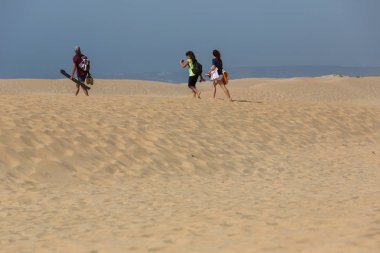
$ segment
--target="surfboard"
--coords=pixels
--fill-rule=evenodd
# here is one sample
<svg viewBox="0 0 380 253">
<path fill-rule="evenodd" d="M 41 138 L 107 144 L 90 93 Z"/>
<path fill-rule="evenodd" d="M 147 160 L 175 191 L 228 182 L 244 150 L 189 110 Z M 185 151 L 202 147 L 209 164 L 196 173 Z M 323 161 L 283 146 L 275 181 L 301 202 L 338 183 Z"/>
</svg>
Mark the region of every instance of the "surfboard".
<svg viewBox="0 0 380 253">
<path fill-rule="evenodd" d="M 81 87 L 85 89 L 90 90 L 91 88 L 78 80 L 79 79 L 73 78 L 72 81 L 77 84 L 81 86 Z M 72 77 L 64 70 L 60 70 L 60 73 L 69 79 Z"/>
</svg>

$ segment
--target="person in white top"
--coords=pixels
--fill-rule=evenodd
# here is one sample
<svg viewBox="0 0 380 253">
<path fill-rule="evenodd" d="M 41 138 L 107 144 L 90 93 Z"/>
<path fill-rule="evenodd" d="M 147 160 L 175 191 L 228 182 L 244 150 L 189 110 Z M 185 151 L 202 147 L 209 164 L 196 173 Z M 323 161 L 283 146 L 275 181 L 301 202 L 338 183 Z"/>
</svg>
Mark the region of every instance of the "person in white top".
<svg viewBox="0 0 380 253">
<path fill-rule="evenodd" d="M 216 93 L 216 86 L 219 84 L 221 88 L 230 102 L 232 102 L 232 100 L 228 89 L 227 89 L 223 80 L 223 62 L 221 59 L 221 55 L 219 51 L 214 49 L 212 53 L 214 57 L 212 61 L 212 65 L 210 70 L 206 75 L 210 76 L 210 78 L 213 82 L 213 89 L 214 87 L 213 94 L 213 99 L 215 99 Z"/>
</svg>

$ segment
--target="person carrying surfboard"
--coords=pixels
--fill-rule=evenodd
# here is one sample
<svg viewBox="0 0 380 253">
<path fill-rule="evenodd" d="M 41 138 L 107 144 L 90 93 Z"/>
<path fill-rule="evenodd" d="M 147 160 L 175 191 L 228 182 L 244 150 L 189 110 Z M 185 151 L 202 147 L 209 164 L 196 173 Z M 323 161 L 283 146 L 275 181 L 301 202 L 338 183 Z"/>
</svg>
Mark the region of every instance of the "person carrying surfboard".
<svg viewBox="0 0 380 253">
<path fill-rule="evenodd" d="M 80 46 L 75 46 L 74 49 L 75 55 L 73 58 L 73 69 L 72 74 L 70 79 L 73 80 L 73 78 L 76 71 L 77 74 L 77 78 L 80 82 L 84 84 L 86 79 L 89 74 L 90 66 L 90 62 L 86 56 L 81 53 L 81 51 Z M 89 96 L 88 89 L 84 88 L 86 86 L 82 86 L 82 90 L 83 90 L 86 96 Z M 79 92 L 80 88 L 81 85 L 78 84 L 76 85 L 77 89 L 75 95 L 77 96 Z"/>
</svg>

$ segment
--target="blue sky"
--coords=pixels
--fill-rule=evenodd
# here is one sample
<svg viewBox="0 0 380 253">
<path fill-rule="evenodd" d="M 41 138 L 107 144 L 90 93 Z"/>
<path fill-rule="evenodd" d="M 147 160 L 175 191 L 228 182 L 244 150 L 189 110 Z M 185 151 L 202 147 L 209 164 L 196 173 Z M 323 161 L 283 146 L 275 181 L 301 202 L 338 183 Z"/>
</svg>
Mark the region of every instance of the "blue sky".
<svg viewBox="0 0 380 253">
<path fill-rule="evenodd" d="M 379 31 L 380 19 L 380 0 L 320 0 L 316 1 L 300 0 L 225 0 L 213 1 L 195 0 L 191 1 L 171 0 L 111 0 L 107 1 L 83 0 L 0 0 L 0 77 L 52 77 L 61 68 L 70 69 L 74 45 L 80 44 L 84 53 L 92 60 L 93 71 L 100 76 L 117 74 L 174 71 L 178 69 L 178 63 L 187 50 L 193 50 L 204 66 L 208 66 L 211 60 L 211 51 L 215 48 L 220 49 L 226 66 L 273 66 L 318 65 L 355 66 L 380 66 L 380 35 Z"/>
</svg>

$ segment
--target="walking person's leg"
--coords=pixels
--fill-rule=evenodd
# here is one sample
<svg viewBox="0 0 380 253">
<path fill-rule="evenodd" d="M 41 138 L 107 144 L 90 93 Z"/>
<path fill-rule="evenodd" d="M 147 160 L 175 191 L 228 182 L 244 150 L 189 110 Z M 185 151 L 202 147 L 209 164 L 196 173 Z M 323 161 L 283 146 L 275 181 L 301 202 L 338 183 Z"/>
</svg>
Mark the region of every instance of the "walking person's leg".
<svg viewBox="0 0 380 253">
<path fill-rule="evenodd" d="M 89 96 L 88 89 L 84 87 L 82 87 L 83 90 L 86 96 Z"/>
<path fill-rule="evenodd" d="M 193 97 L 196 98 L 197 92 L 196 88 L 194 86 L 190 86 L 188 87 L 192 90 L 193 94 Z"/>
<path fill-rule="evenodd" d="M 188 88 L 192 90 L 193 94 L 193 98 L 196 98 L 196 90 L 194 84 L 194 80 L 193 82 L 194 77 L 190 76 L 189 75 L 188 84 Z"/>
<path fill-rule="evenodd" d="M 197 91 L 197 95 L 198 99 L 202 98 L 200 97 L 201 93 L 198 89 Z M 199 76 L 200 77 L 202 82 L 203 78 L 202 77 L 202 74 L 200 75 L 198 75 L 196 79 L 197 82 L 198 80 Z"/>
<path fill-rule="evenodd" d="M 215 99 L 216 95 L 216 91 L 217 83 L 215 79 L 213 82 L 213 99 Z"/>
<path fill-rule="evenodd" d="M 78 75 L 78 79 L 83 85 L 84 83 L 84 86 L 82 86 L 82 89 L 85 95 L 88 96 L 89 96 L 88 90 L 89 89 L 85 88 L 85 82 L 86 77 L 79 77 Z M 78 88 L 78 93 L 79 91 L 79 86 Z"/>
<path fill-rule="evenodd" d="M 195 97 L 200 98 L 201 91 L 200 93 L 199 89 L 198 91 L 195 86 L 190 86 L 190 89 L 193 91 L 194 95 L 194 99 Z"/>
<path fill-rule="evenodd" d="M 196 89 L 196 83 L 198 79 L 198 76 L 190 76 L 189 79 L 188 86 L 193 92 L 194 98 L 198 97 L 199 99 L 200 97 L 201 92 Z"/>
<path fill-rule="evenodd" d="M 80 85 L 78 84 L 76 84 L 76 87 L 77 89 L 75 93 L 75 96 L 77 96 L 80 90 Z"/>
<path fill-rule="evenodd" d="M 229 100 L 231 103 L 232 101 L 232 100 L 229 92 L 223 81 L 224 80 L 219 80 L 218 82 L 220 86 L 224 92 L 226 96 Z"/>
</svg>

